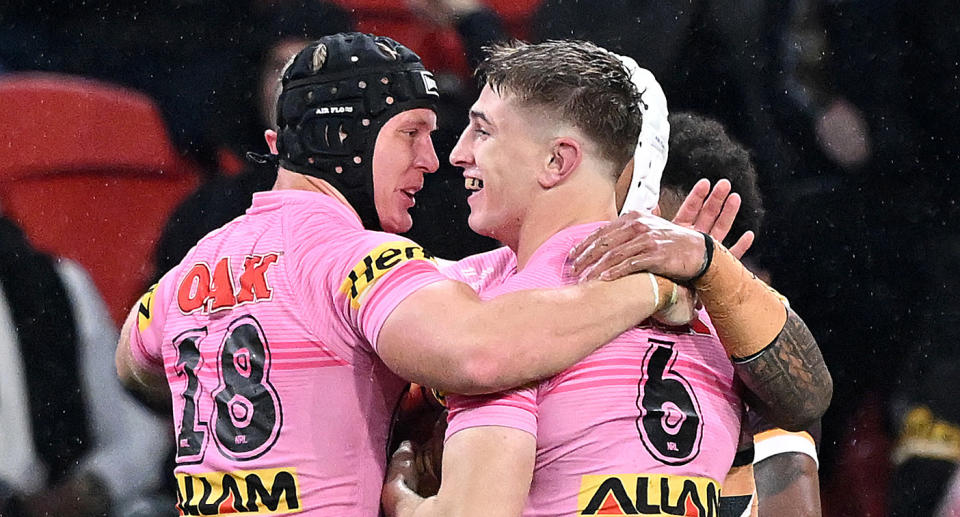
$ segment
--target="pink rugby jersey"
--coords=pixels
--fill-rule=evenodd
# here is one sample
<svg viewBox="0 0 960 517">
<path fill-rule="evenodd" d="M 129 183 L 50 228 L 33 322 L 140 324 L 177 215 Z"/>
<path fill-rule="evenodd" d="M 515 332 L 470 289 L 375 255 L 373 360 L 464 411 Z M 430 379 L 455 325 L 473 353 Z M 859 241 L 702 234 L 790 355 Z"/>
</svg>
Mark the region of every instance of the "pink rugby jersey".
<svg viewBox="0 0 960 517">
<path fill-rule="evenodd" d="M 561 374 L 533 386 L 495 395 L 474 397 L 447 395 L 450 410 L 447 437 L 470 427 L 497 425 L 526 431 L 537 437 L 537 452 L 534 476 L 524 516 L 591 515 L 667 515 L 718 516 L 720 486 L 735 456 L 740 432 L 741 401 L 734 385 L 734 369 L 704 313 L 698 320 L 685 328 L 665 329 L 647 326 L 630 330 Z M 506 248 L 471 257 L 444 271 L 451 278 L 472 283 L 484 299 L 523 289 L 558 286 L 576 282 L 564 274 L 567 252 L 602 222 L 570 227 L 553 236 L 537 250 L 523 270 L 517 273 L 515 255 Z"/>
<path fill-rule="evenodd" d="M 177 455 L 178 508 L 182 515 L 276 515 L 281 514 L 377 516 L 384 472 L 390 418 L 405 383 L 386 368 L 372 346 L 386 317 L 409 293 L 444 278 L 418 245 L 395 235 L 364 230 L 355 214 L 333 198 L 315 192 L 282 190 L 257 193 L 247 213 L 208 235 L 141 300 L 139 319 L 132 336 L 132 352 L 140 364 L 166 376 L 171 388 Z"/>
</svg>

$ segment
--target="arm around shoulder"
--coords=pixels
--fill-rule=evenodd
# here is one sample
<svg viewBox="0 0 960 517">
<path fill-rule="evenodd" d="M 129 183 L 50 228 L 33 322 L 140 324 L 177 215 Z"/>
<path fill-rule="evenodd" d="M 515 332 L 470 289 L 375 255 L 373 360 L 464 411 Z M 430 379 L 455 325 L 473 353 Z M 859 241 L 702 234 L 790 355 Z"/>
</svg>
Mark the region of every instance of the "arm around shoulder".
<svg viewBox="0 0 960 517">
<path fill-rule="evenodd" d="M 421 384 L 456 393 L 475 394 L 499 391 L 558 373 L 668 304 L 674 284 L 661 278 L 653 283 L 649 274 L 639 274 L 608 282 L 590 282 L 566 287 L 512 292 L 483 302 L 467 285 L 452 281 L 435 282 L 411 294 L 392 311 L 381 328 L 376 345 L 381 357 L 389 367 L 402 377 Z"/>
</svg>

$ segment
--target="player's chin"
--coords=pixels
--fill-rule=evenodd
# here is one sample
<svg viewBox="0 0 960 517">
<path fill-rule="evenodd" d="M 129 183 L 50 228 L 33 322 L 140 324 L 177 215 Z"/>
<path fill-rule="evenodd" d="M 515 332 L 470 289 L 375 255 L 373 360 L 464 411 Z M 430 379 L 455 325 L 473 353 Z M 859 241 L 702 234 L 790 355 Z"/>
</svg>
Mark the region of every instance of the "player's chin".
<svg viewBox="0 0 960 517">
<path fill-rule="evenodd" d="M 478 210 L 473 209 L 468 217 L 468 225 L 471 229 L 471 230 L 480 235 L 489 236 L 491 235 L 491 230 L 486 220 Z"/>
<path fill-rule="evenodd" d="M 384 230 L 385 231 L 391 233 L 404 233 L 412 229 L 413 223 L 412 217 L 405 209 L 395 214 L 385 220 L 381 220 L 381 224 Z"/>
</svg>

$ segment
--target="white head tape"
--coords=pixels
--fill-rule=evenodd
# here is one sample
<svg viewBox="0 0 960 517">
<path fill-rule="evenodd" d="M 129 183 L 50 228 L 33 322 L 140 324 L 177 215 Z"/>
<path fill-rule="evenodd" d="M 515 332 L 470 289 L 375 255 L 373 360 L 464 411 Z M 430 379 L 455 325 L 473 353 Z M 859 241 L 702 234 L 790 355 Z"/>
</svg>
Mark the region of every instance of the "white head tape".
<svg viewBox="0 0 960 517">
<path fill-rule="evenodd" d="M 628 211 L 650 211 L 658 204 L 661 176 L 668 158 L 668 144 L 670 131 L 667 104 L 664 92 L 652 73 L 641 67 L 631 57 L 615 54 L 631 73 L 631 78 L 641 95 L 641 109 L 643 113 L 642 126 L 634 156 L 634 168 L 633 175 L 621 213 Z"/>
</svg>

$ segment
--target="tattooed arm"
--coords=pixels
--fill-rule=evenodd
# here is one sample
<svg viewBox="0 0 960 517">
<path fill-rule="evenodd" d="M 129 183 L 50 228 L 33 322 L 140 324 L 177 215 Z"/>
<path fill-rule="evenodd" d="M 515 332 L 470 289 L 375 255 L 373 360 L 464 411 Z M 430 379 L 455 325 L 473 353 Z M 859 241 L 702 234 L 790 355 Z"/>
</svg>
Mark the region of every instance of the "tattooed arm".
<svg viewBox="0 0 960 517">
<path fill-rule="evenodd" d="M 574 249 L 574 274 L 582 273 L 581 278 L 613 279 L 637 271 L 648 271 L 693 286 L 711 319 L 720 341 L 735 364 L 736 371 L 750 391 L 746 398 L 775 425 L 790 430 L 803 429 L 816 421 L 825 411 L 832 395 L 832 381 L 816 342 L 801 319 L 787 307 L 777 293 L 747 270 L 733 254 L 709 236 L 650 215 L 632 214 L 627 222 L 606 231 L 596 232 Z"/>
<path fill-rule="evenodd" d="M 749 404 L 781 427 L 791 431 L 803 430 L 820 417 L 829 405 L 833 389 L 832 379 L 816 342 L 806 325 L 794 311 L 788 308 L 786 320 L 781 331 L 770 345 L 749 357 L 742 359 L 734 358 L 734 366 L 737 374 L 749 390 L 747 397 Z"/>
</svg>

